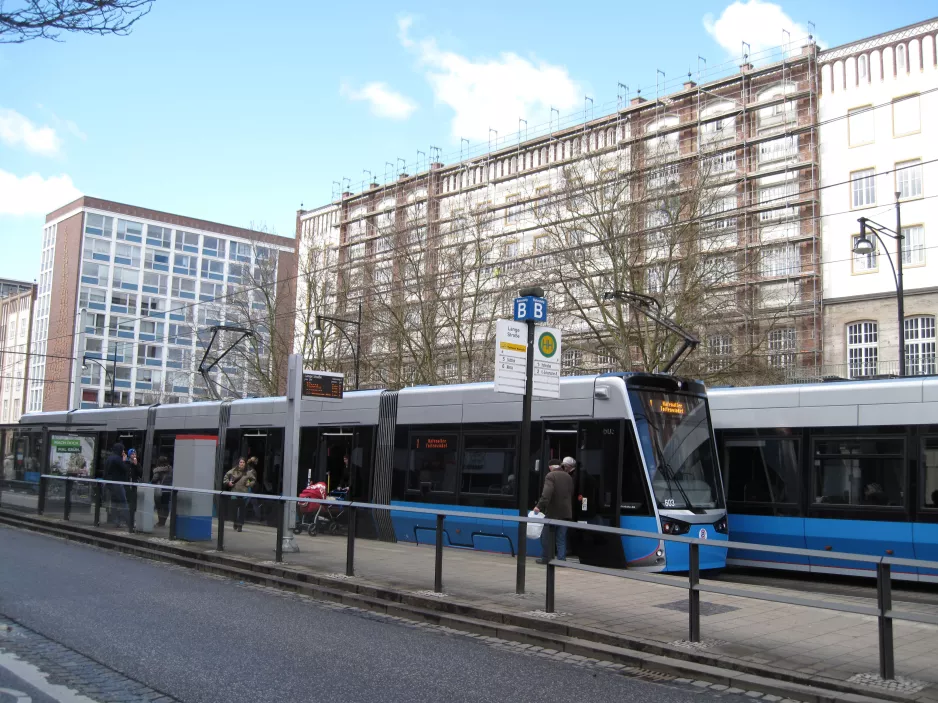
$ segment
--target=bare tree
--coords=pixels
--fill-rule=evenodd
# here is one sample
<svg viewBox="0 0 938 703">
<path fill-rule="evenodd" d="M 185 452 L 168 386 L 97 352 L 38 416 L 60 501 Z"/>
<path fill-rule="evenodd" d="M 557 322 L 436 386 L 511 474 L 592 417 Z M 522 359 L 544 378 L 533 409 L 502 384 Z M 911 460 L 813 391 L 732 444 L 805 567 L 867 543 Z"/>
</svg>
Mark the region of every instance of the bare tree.
<svg viewBox="0 0 938 703">
<path fill-rule="evenodd" d="M 542 264 L 550 273 L 551 287 L 563 296 L 556 322 L 566 331 L 567 364 L 574 370 L 655 370 L 668 360 L 681 340 L 627 307 L 604 302 L 607 291 L 624 290 L 646 294 L 662 302 L 662 312 L 683 327 L 697 331 L 704 341 L 704 353 L 692 358 L 682 372 L 697 374 L 710 382 L 763 373 L 767 334 L 778 314 L 764 308 L 752 284 L 758 263 L 739 244 L 736 188 L 723 185 L 710 160 L 701 158 L 680 162 L 675 143 L 654 138 L 647 143 L 637 170 L 629 155 L 617 151 L 585 157 L 564 168 L 556 191 L 536 203 L 537 224 L 544 234 Z M 589 354 L 592 366 L 581 360 Z"/>
<path fill-rule="evenodd" d="M 102 35 L 107 34 L 128 35 L 133 25 L 150 11 L 154 0 L 12 0 L 0 0 L 0 43 L 20 43 L 39 38 L 57 40 L 62 32 L 73 32 Z"/>
</svg>

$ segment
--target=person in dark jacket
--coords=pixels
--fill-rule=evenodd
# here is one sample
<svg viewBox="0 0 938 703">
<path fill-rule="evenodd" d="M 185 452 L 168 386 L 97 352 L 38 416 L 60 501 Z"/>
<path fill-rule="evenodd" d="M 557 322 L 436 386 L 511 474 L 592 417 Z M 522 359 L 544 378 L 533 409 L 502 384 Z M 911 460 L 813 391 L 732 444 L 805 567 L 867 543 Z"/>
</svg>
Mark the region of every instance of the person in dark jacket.
<svg viewBox="0 0 938 703">
<path fill-rule="evenodd" d="M 572 519 L 573 480 L 560 464 L 552 464 L 546 477 L 540 498 L 533 511 L 537 513 L 543 512 L 548 519 L 568 520 Z M 559 526 L 555 528 L 556 555 L 559 560 L 566 560 L 566 549 L 567 527 Z M 545 528 L 541 534 L 541 541 L 543 556 L 537 563 L 547 563 L 553 556 L 548 553 L 548 537 L 549 531 Z"/>
<path fill-rule="evenodd" d="M 151 483 L 162 487 L 160 495 L 157 501 L 158 526 L 164 526 L 170 510 L 171 489 L 173 481 L 173 468 L 166 456 L 160 456 L 157 461 L 157 465 L 153 468 Z"/>
<path fill-rule="evenodd" d="M 107 484 L 107 493 L 110 499 L 110 507 L 107 522 L 118 527 L 125 525 L 129 522 L 129 510 L 124 485 Z M 104 479 L 110 481 L 130 481 L 130 472 L 125 461 L 125 453 L 123 444 L 119 442 L 113 445 L 111 453 L 106 459 L 104 467 Z"/>
</svg>

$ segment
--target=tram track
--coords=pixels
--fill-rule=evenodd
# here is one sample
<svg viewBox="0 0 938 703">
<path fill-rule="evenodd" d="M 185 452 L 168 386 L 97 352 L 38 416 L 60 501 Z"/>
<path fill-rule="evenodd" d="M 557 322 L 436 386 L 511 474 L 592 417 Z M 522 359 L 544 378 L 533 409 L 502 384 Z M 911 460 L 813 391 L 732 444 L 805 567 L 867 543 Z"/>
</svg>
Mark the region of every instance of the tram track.
<svg viewBox="0 0 938 703">
<path fill-rule="evenodd" d="M 712 576 L 714 580 L 726 583 L 796 590 L 820 594 L 876 599 L 875 579 L 856 577 L 810 574 L 768 569 L 759 569 L 748 567 L 726 567 L 726 569 Z M 892 598 L 894 602 L 904 602 L 938 607 L 938 584 L 912 582 L 892 579 Z"/>
</svg>

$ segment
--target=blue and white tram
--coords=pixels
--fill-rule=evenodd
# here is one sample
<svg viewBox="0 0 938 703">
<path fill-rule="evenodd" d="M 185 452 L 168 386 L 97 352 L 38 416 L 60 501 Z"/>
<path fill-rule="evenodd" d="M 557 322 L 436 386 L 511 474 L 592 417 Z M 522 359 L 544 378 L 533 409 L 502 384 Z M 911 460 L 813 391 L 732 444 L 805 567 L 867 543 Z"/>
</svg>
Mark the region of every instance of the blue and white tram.
<svg viewBox="0 0 938 703">
<path fill-rule="evenodd" d="M 709 396 L 721 455 L 732 539 L 736 541 L 812 549 L 931 560 L 938 560 L 938 377 L 730 389 L 710 389 Z M 821 558 L 804 558 L 742 550 L 729 550 L 728 564 L 852 575 L 873 575 L 867 564 Z M 893 571 L 898 578 L 938 582 L 938 573 L 894 566 Z"/>
<path fill-rule="evenodd" d="M 549 460 L 572 456 L 579 460 L 575 520 L 652 532 L 727 540 L 725 503 L 706 391 L 701 383 L 652 373 L 562 378 L 560 399 L 534 399 L 528 496 L 518 496 L 521 397 L 496 392 L 492 383 L 350 392 L 340 401 L 303 400 L 301 420 L 299 492 L 310 479 L 348 487 L 350 499 L 391 505 L 390 519 L 358 520 L 361 536 L 422 543 L 434 541 L 435 520 L 392 509 L 396 505 L 436 506 L 493 516 L 487 520 L 447 518 L 444 538 L 450 546 L 517 553 L 517 526 L 499 518 L 528 510 L 536 502 Z M 55 471 L 47 446 L 57 446 L 57 437 L 85 436 L 94 439 L 94 455 L 87 460 L 92 475 L 99 471 L 110 446 L 116 441 L 141 449 L 144 479 L 160 454 L 171 458 L 176 436 L 197 434 L 217 436 L 221 445 L 214 468 L 214 486 L 239 456 L 256 457 L 259 477 L 255 490 L 281 494 L 286 403 L 283 397 L 117 409 L 99 409 L 25 415 L 16 429 L 0 429 L 6 436 L 0 447 L 14 447 L 11 476 L 20 488 L 41 471 Z M 658 571 L 685 571 L 688 567 L 687 546 L 658 539 L 618 538 L 582 533 L 571 539 L 571 550 L 585 563 L 616 568 L 632 567 Z M 711 547 L 700 549 L 701 569 L 723 568 L 726 549 Z M 540 543 L 531 540 L 527 553 L 539 557 Z M 250 516 L 275 524 L 275 514 Z"/>
</svg>

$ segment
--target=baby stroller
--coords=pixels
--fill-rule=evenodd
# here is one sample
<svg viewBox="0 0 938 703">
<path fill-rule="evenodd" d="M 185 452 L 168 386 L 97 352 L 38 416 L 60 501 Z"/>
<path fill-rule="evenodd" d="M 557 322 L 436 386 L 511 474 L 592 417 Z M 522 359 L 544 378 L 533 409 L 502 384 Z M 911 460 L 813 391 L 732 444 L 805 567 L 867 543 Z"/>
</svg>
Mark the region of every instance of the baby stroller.
<svg viewBox="0 0 938 703">
<path fill-rule="evenodd" d="M 297 535 L 306 530 L 311 537 L 320 532 L 325 532 L 336 535 L 345 523 L 345 506 L 301 501 L 297 502 L 298 514 L 298 521 L 293 530 Z M 327 487 L 325 483 L 319 482 L 309 485 L 300 493 L 299 497 L 317 500 L 347 500 L 347 489 L 338 489 L 327 493 Z"/>
</svg>

